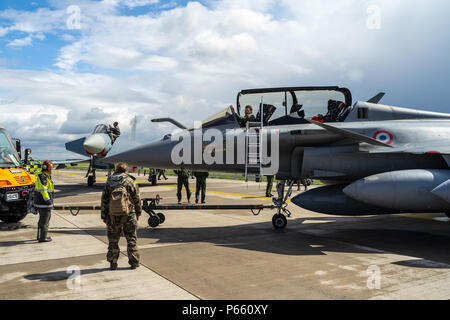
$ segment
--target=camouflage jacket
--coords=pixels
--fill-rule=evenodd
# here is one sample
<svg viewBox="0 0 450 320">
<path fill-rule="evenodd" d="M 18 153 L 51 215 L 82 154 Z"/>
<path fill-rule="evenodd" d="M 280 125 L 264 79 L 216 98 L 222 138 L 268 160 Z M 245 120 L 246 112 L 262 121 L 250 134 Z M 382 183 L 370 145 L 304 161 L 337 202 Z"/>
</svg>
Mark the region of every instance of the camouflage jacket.
<svg viewBox="0 0 450 320">
<path fill-rule="evenodd" d="M 141 204 L 139 188 L 135 181 L 136 178 L 125 173 L 115 173 L 109 177 L 106 183 L 106 185 L 103 191 L 101 201 L 101 216 L 102 220 L 106 220 L 109 215 L 109 204 L 112 190 L 119 184 L 122 185 L 127 184 L 127 189 L 130 199 L 134 206 L 134 211 L 136 216 L 140 216 L 142 212 L 142 206 Z"/>
<path fill-rule="evenodd" d="M 189 179 L 189 172 L 183 169 L 179 170 L 174 170 L 174 173 L 179 177 L 177 178 L 185 179 Z"/>
</svg>

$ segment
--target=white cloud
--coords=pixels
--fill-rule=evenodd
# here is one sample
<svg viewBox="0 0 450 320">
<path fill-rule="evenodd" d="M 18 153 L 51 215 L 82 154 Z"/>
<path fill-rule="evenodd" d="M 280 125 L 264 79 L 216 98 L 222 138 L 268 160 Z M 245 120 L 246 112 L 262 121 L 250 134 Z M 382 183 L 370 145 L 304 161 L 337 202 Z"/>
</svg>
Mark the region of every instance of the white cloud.
<svg viewBox="0 0 450 320">
<path fill-rule="evenodd" d="M 140 120 L 138 130 L 141 143 L 162 135 L 168 126 L 149 123 L 152 117 L 172 116 L 187 125 L 215 113 L 219 109 L 234 103 L 238 90 L 256 87 L 318 85 L 336 85 L 356 87 L 359 99 L 368 98 L 380 90 L 398 90 L 397 98 L 401 105 L 415 99 L 404 93 L 411 87 L 427 89 L 427 77 L 414 77 L 414 74 L 432 72 L 434 63 L 449 65 L 444 50 L 449 29 L 445 19 L 432 19 L 445 11 L 423 1 L 353 0 L 282 0 L 210 1 L 208 7 L 197 2 L 157 13 L 151 12 L 137 16 L 121 16 L 120 9 L 154 4 L 152 0 L 124 1 L 114 0 L 94 1 L 80 0 L 82 30 L 75 34 L 67 32 L 65 8 L 74 1 L 51 0 L 54 10 L 42 9 L 28 13 L 11 10 L 0 12 L 0 17 L 12 22 L 0 31 L 0 36 L 12 30 L 27 33 L 27 38 L 13 40 L 31 44 L 33 38 L 43 38 L 47 32 L 59 34 L 68 43 L 59 50 L 53 71 L 39 71 L 1 69 L 0 87 L 9 89 L 18 99 L 6 107 L 22 110 L 5 121 L 10 124 L 26 128 L 20 135 L 36 144 L 40 141 L 57 141 L 59 148 L 63 151 L 63 142 L 78 137 L 81 132 L 89 132 L 97 122 L 118 120 L 125 132 L 132 117 L 137 114 Z M 381 7 L 382 28 L 376 32 L 367 28 L 367 6 L 375 3 Z M 26 121 L 37 118 L 41 113 L 52 116 L 42 118 L 42 128 Z M 88 69 L 92 73 L 78 73 L 81 67 Z M 439 48 L 439 50 L 426 50 L 422 48 Z M 408 23 L 413 16 L 415 24 Z M 430 96 L 437 96 L 433 91 Z M 425 99 L 423 94 L 418 99 Z"/>
<path fill-rule="evenodd" d="M 8 43 L 7 46 L 14 47 L 19 47 L 28 46 L 32 44 L 32 37 L 30 36 L 27 37 L 19 39 L 16 39 Z"/>
<path fill-rule="evenodd" d="M 135 7 L 145 6 L 158 3 L 160 1 L 158 0 L 119 0 L 119 3 L 128 7 L 134 8 Z"/>
</svg>

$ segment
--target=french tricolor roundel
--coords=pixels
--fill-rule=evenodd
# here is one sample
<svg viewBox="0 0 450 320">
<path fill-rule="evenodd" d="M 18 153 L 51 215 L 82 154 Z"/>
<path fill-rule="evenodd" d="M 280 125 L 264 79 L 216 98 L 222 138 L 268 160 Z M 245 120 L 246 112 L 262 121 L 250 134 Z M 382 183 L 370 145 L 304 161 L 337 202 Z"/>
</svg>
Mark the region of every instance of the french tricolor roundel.
<svg viewBox="0 0 450 320">
<path fill-rule="evenodd" d="M 373 137 L 374 139 L 384 143 L 386 144 L 390 144 L 392 143 L 394 139 L 393 135 L 390 132 L 383 130 L 375 133 Z"/>
</svg>

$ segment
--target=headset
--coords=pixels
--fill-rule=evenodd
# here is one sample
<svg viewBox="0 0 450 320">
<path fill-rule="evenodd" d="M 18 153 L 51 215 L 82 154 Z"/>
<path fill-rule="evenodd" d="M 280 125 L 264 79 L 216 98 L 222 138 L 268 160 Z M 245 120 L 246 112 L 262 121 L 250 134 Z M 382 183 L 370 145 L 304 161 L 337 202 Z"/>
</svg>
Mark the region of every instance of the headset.
<svg viewBox="0 0 450 320">
<path fill-rule="evenodd" d="M 43 162 L 42 166 L 42 170 L 44 171 L 48 171 L 50 163 L 51 164 L 52 164 L 51 162 L 46 160 L 46 161 Z"/>
</svg>

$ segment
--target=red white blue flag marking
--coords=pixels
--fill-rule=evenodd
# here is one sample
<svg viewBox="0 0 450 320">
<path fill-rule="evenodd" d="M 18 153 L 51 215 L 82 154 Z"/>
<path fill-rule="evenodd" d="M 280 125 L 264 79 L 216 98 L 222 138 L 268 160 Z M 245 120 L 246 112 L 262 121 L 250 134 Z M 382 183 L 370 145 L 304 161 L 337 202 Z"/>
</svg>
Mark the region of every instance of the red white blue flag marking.
<svg viewBox="0 0 450 320">
<path fill-rule="evenodd" d="M 390 144 L 392 143 L 394 139 L 393 135 L 390 132 L 383 130 L 375 133 L 373 137 L 375 139 L 386 144 Z"/>
</svg>

